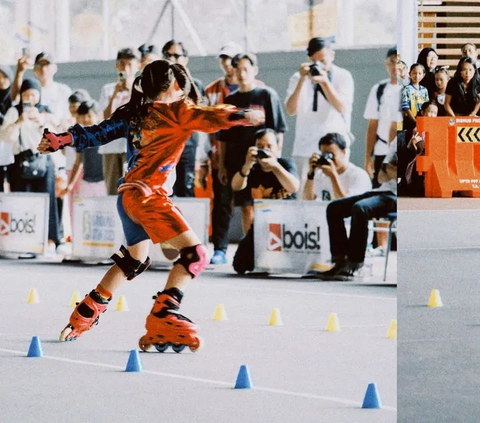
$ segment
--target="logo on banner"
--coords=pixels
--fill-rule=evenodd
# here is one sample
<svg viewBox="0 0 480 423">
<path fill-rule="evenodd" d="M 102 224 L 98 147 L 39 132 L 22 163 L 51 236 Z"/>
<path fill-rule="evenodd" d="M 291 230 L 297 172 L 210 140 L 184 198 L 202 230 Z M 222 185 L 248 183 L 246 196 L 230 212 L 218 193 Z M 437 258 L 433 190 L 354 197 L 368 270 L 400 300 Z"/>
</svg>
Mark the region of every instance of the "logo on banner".
<svg viewBox="0 0 480 423">
<path fill-rule="evenodd" d="M 0 212 L 0 236 L 7 236 L 10 234 L 30 234 L 35 233 L 35 215 L 31 216 L 27 213 L 23 216 L 14 215 L 13 213 L 4 212 Z"/>
<path fill-rule="evenodd" d="M 302 230 L 296 230 L 285 224 L 271 223 L 273 224 L 269 224 L 268 243 L 268 250 L 274 252 L 290 251 L 301 252 L 307 252 L 320 251 L 320 227 L 309 228 L 307 223 Z"/>
<path fill-rule="evenodd" d="M 94 212 L 86 211 L 83 214 L 83 240 L 94 244 L 91 245 L 106 246 L 110 246 L 110 243 L 115 242 L 115 215 L 111 213 Z"/>
</svg>

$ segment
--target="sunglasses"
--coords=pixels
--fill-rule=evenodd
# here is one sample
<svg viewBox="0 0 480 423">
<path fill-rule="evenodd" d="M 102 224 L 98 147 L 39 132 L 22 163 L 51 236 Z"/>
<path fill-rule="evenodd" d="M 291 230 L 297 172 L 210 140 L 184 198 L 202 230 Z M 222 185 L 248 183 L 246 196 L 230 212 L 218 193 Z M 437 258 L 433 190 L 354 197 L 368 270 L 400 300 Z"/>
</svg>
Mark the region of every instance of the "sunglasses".
<svg viewBox="0 0 480 423">
<path fill-rule="evenodd" d="M 172 57 L 176 59 L 177 61 L 180 57 L 184 57 L 184 54 L 174 54 L 166 53 L 165 56 L 167 59 L 173 58 Z"/>
</svg>

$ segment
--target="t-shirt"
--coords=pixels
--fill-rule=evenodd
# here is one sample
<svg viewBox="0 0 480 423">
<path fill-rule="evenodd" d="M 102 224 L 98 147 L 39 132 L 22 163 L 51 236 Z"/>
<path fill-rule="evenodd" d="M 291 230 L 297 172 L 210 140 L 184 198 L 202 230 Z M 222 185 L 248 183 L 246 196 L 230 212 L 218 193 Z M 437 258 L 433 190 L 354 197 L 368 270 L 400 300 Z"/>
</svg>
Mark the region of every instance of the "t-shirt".
<svg viewBox="0 0 480 423">
<path fill-rule="evenodd" d="M 69 110 L 69 106 L 68 99 L 72 93 L 71 88 L 64 84 L 56 82 L 52 82 L 48 87 L 42 87 L 41 96 L 41 103 L 46 106 L 48 106 L 52 113 L 61 121 L 65 121 L 71 117 Z"/>
<path fill-rule="evenodd" d="M 339 97 L 346 105 L 346 111 L 343 115 L 329 103 L 320 92 L 317 96 L 317 111 L 313 111 L 313 105 L 315 89 L 316 84 L 312 83 L 309 79 L 305 80 L 301 90 L 296 116 L 295 138 L 292 155 L 307 158 L 317 151 L 319 139 L 328 133 L 335 132 L 341 134 L 345 139 L 347 143 L 351 142 L 349 137 L 351 118 L 351 113 L 354 95 L 354 82 L 351 73 L 345 69 L 332 65 L 330 73 L 331 84 Z M 296 72 L 290 79 L 287 91 L 287 100 L 294 91 L 300 78 L 299 72 Z"/>
<path fill-rule="evenodd" d="M 395 140 L 391 142 L 388 153 L 383 162 L 383 164 L 395 163 L 396 164 L 398 163 L 397 148 L 397 140 L 395 137 Z M 397 195 L 397 181 L 395 178 L 383 183 L 382 183 L 380 187 L 374 190 L 377 191 L 389 191 Z"/>
<path fill-rule="evenodd" d="M 264 172 L 259 164 L 255 164 L 252 169 L 248 177 L 247 186 L 245 189 L 251 192 L 251 197 L 254 199 L 295 199 L 297 194 L 287 192 L 283 187 L 276 176 L 273 172 Z M 281 166 L 291 174 L 298 178 L 298 175 L 295 163 L 292 159 L 285 159 L 281 158 L 277 160 Z"/>
<path fill-rule="evenodd" d="M 462 84 L 455 78 L 453 78 L 448 82 L 446 90 L 446 94 L 451 96 L 450 105 L 455 115 L 468 116 L 473 110 L 475 108 L 476 102 L 472 94 L 473 87 L 473 83 L 471 82 L 468 87 L 466 93 L 464 90 L 460 84 Z"/>
<path fill-rule="evenodd" d="M 268 87 L 262 88 L 256 87 L 252 91 L 246 92 L 241 92 L 237 91 L 225 98 L 224 103 L 234 105 L 240 108 L 250 108 L 256 106 L 260 106 L 264 108 L 265 112 L 265 123 L 257 127 L 237 126 L 219 133 L 219 140 L 226 143 L 225 160 L 226 167 L 230 175 L 232 175 L 241 168 L 244 163 L 248 148 L 255 145 L 254 135 L 256 131 L 262 128 L 269 128 L 273 129 L 278 133 L 283 133 L 287 131 L 286 121 L 283 109 L 278 95 L 273 89 Z"/>
<path fill-rule="evenodd" d="M 345 192 L 346 197 L 362 194 L 372 189 L 372 182 L 367 172 L 363 169 L 351 163 L 349 163 L 346 170 L 341 174 L 339 174 L 339 181 Z M 335 199 L 332 181 L 324 172 L 319 169 L 315 171 L 314 184 L 314 191 L 317 201 L 330 201 Z"/>
<path fill-rule="evenodd" d="M 98 152 L 98 147 L 85 149 L 81 152 L 82 156 L 83 168 L 83 180 L 90 183 L 94 183 L 99 182 L 104 180 L 103 171 L 102 156 Z"/>
<path fill-rule="evenodd" d="M 417 115 L 420 111 L 422 106 L 425 102 L 429 101 L 429 95 L 426 87 L 419 85 L 418 89 L 414 85 L 409 85 L 403 88 L 401 98 L 401 108 L 403 111 L 410 110 L 414 116 L 418 116 Z"/>
<path fill-rule="evenodd" d="M 366 105 L 364 113 L 364 118 L 370 120 L 378 120 L 377 136 L 380 138 L 375 144 L 374 151 L 374 156 L 385 156 L 389 150 L 388 142 L 389 140 L 392 121 L 402 121 L 402 116 L 400 110 L 400 95 L 402 87 L 400 84 L 391 85 L 390 80 L 384 80 L 372 87 Z M 380 84 L 385 84 L 382 96 L 381 96 L 379 105 L 377 92 Z"/>
</svg>

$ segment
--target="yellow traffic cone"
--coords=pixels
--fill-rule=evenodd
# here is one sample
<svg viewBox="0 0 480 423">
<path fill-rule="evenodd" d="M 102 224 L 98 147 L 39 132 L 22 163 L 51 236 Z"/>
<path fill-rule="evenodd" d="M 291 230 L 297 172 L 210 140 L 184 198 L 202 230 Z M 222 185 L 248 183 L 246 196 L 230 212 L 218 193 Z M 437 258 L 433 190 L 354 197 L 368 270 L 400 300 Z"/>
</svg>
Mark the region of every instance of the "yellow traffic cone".
<svg viewBox="0 0 480 423">
<path fill-rule="evenodd" d="M 433 289 L 431 292 L 428 304 L 428 307 L 442 307 L 443 305 L 440 295 L 439 291 L 437 289 Z"/>
<path fill-rule="evenodd" d="M 334 332 L 341 331 L 339 323 L 337 314 L 335 313 L 331 313 L 328 318 L 328 319 L 325 331 L 329 331 Z"/>
<path fill-rule="evenodd" d="M 78 302 L 79 303 L 81 300 L 79 291 L 74 291 L 72 296 L 70 302 L 69 306 L 73 308 L 75 308 Z"/>
<path fill-rule="evenodd" d="M 274 326 L 283 326 L 283 322 L 280 314 L 280 310 L 277 308 L 273 308 L 270 318 L 269 325 Z"/>
<path fill-rule="evenodd" d="M 224 304 L 217 304 L 214 314 L 213 320 L 216 321 L 221 321 L 228 320 L 228 318 L 225 309 Z"/>
<path fill-rule="evenodd" d="M 386 337 L 389 339 L 397 339 L 397 320 L 395 319 L 393 319 L 390 324 Z"/>
<path fill-rule="evenodd" d="M 128 306 L 126 299 L 124 295 L 120 295 L 118 299 L 117 305 L 115 311 L 129 311 Z"/>
<path fill-rule="evenodd" d="M 36 288 L 31 288 L 28 295 L 27 302 L 29 304 L 35 304 L 39 303 L 38 293 L 37 292 Z"/>
</svg>

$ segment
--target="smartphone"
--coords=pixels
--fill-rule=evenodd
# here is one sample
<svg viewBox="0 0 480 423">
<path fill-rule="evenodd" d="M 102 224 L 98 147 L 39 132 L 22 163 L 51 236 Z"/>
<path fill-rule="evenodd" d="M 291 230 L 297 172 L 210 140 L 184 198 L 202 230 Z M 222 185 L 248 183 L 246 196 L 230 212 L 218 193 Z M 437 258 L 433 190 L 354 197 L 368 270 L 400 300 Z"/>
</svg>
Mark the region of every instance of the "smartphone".
<svg viewBox="0 0 480 423">
<path fill-rule="evenodd" d="M 28 48 L 27 47 L 23 47 L 22 50 L 22 56 L 24 57 L 28 57 L 30 56 L 30 52 Z"/>
</svg>

